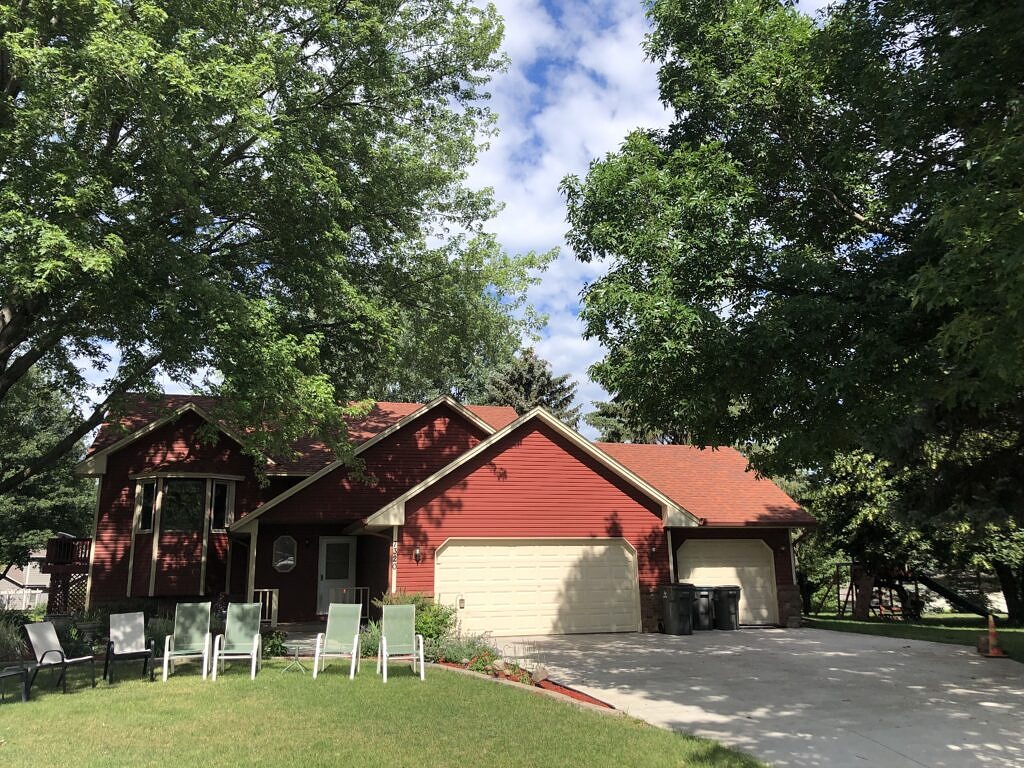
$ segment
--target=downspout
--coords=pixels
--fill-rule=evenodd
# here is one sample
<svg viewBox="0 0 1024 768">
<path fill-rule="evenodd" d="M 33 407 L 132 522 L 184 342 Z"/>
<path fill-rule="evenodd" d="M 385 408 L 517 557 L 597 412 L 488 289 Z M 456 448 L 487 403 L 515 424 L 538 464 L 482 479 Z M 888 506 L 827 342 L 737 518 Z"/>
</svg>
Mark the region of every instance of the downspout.
<svg viewBox="0 0 1024 768">
<path fill-rule="evenodd" d="M 251 603 L 254 601 L 254 587 L 256 564 L 256 551 L 259 526 L 259 520 L 253 522 L 253 529 L 250 533 L 250 540 L 248 558 L 247 595 L 246 602 Z"/>
<path fill-rule="evenodd" d="M 674 554 L 672 543 L 672 532 L 670 528 L 666 528 L 666 538 L 668 550 L 668 556 L 670 572 L 669 583 L 675 583 L 677 579 Z"/>
<path fill-rule="evenodd" d="M 390 591 L 393 595 L 397 591 L 398 549 L 399 529 L 398 525 L 392 525 L 391 563 L 390 582 Z"/>
</svg>

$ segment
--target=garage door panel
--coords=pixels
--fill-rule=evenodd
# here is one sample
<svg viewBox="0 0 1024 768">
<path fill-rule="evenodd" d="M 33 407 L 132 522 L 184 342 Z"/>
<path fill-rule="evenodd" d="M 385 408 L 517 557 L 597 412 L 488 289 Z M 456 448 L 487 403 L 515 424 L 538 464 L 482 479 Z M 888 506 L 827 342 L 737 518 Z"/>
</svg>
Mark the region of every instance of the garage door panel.
<svg viewBox="0 0 1024 768">
<path fill-rule="evenodd" d="M 678 573 L 681 581 L 710 586 L 735 584 L 741 587 L 740 610 L 740 622 L 746 624 L 778 624 L 777 594 L 773 552 L 761 539 L 736 539 L 708 540 L 692 539 L 684 542 L 677 550 Z"/>
<path fill-rule="evenodd" d="M 639 601 L 634 554 L 622 540 L 580 542 L 521 540 L 465 541 L 451 540 L 438 552 L 435 569 L 435 591 L 439 601 L 457 606 L 461 598 L 465 607 L 457 611 L 461 629 L 467 632 L 488 632 L 499 635 L 618 631 L 635 631 L 639 629 Z"/>
</svg>

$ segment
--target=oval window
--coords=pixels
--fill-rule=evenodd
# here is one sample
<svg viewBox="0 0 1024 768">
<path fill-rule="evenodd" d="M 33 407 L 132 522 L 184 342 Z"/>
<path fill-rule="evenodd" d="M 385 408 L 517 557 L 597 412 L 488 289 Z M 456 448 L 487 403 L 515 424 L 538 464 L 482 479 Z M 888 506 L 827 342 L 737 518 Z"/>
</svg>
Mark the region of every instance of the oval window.
<svg viewBox="0 0 1024 768">
<path fill-rule="evenodd" d="M 272 552 L 272 565 L 274 569 L 280 572 L 287 572 L 292 570 L 296 566 L 297 547 L 296 540 L 290 536 L 281 536 L 274 541 Z"/>
</svg>

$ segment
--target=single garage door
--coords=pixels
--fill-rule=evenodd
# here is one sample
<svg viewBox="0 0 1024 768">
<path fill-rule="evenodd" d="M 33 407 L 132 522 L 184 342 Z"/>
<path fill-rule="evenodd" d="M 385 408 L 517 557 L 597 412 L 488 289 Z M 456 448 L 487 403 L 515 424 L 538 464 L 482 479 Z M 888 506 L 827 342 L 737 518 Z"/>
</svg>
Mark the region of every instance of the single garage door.
<svg viewBox="0 0 1024 768">
<path fill-rule="evenodd" d="M 435 567 L 435 590 L 438 601 L 456 606 L 462 631 L 473 633 L 491 632 L 494 636 L 601 632 L 640 631 L 639 595 L 635 551 L 621 539 L 599 540 L 450 540 L 438 549 Z"/>
<path fill-rule="evenodd" d="M 739 585 L 742 591 L 739 608 L 740 622 L 744 624 L 778 624 L 778 612 L 774 560 L 772 550 L 760 539 L 700 540 L 686 540 L 677 550 L 677 565 L 680 581 L 703 586 Z"/>
</svg>

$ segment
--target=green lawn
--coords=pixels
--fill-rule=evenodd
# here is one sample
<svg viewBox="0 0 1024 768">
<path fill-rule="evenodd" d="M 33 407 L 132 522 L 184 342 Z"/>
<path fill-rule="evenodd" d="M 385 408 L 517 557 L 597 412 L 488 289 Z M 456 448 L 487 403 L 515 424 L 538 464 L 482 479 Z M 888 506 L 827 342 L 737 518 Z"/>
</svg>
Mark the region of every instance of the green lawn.
<svg viewBox="0 0 1024 768">
<path fill-rule="evenodd" d="M 396 667 L 386 686 L 375 675 L 370 661 L 353 682 L 336 662 L 316 681 L 295 671 L 281 674 L 282 661 L 269 662 L 253 683 L 241 663 L 233 665 L 216 683 L 201 680 L 193 665 L 182 665 L 168 683 L 127 680 L 128 664 L 114 687 L 100 681 L 93 691 L 78 670 L 67 695 L 51 692 L 41 674 L 31 702 L 0 704 L 0 765 L 149 766 L 197 765 L 337 766 L 409 768 L 511 766 L 659 766 L 715 768 L 760 766 L 756 760 L 712 742 L 665 731 L 629 718 L 599 714 L 525 691 L 441 669 L 428 668 L 426 682 L 416 680 L 407 666 Z"/>
<path fill-rule="evenodd" d="M 978 636 L 988 628 L 986 620 L 971 614 L 932 614 L 924 616 L 919 622 L 910 623 L 875 620 L 865 622 L 822 615 L 807 617 L 804 622 L 811 627 L 831 630 L 937 642 L 964 645 L 975 647 Z M 1009 657 L 1024 663 L 1024 628 L 1007 628 L 1000 626 L 998 631 L 1000 645 Z"/>
</svg>

